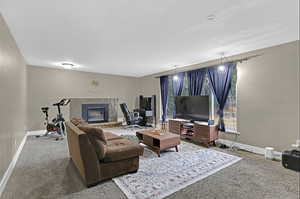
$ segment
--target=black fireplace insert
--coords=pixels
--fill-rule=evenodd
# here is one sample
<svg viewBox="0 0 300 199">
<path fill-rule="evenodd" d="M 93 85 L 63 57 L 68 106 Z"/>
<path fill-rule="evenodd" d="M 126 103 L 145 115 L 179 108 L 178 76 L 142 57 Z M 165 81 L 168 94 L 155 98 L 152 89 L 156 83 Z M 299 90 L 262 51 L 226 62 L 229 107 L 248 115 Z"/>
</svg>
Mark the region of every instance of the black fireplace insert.
<svg viewBox="0 0 300 199">
<path fill-rule="evenodd" d="M 108 120 L 109 108 L 108 110 L 109 105 L 107 104 L 82 104 L 82 118 L 89 123 L 95 123 L 108 122 Z"/>
</svg>

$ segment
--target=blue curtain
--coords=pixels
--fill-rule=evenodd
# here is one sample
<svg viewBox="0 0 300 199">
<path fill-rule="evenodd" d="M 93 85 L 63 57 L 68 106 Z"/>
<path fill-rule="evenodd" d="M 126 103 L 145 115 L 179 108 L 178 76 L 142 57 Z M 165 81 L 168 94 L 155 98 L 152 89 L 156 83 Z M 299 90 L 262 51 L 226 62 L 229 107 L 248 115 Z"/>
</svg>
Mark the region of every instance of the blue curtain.
<svg viewBox="0 0 300 199">
<path fill-rule="evenodd" d="M 236 67 L 236 62 L 230 62 L 222 65 L 224 66 L 221 71 L 219 66 L 210 67 L 207 69 L 210 82 L 214 94 L 219 105 L 218 115 L 220 116 L 218 127 L 220 131 L 225 131 L 224 114 L 224 109 L 229 92 L 231 87 L 231 83 L 233 67 Z"/>
<path fill-rule="evenodd" d="M 174 79 L 173 77 L 173 95 L 176 96 L 181 96 L 182 91 L 183 89 L 184 77 L 185 73 L 183 72 L 176 74 L 177 75 L 177 79 Z"/>
<path fill-rule="evenodd" d="M 177 77 L 175 80 L 173 77 L 173 93 L 174 97 L 179 96 L 181 96 L 183 89 L 184 77 L 185 73 L 184 72 L 176 73 Z M 176 113 L 176 105 L 174 102 L 174 109 L 173 116 L 175 119 Z"/>
<path fill-rule="evenodd" d="M 163 111 L 162 118 L 163 123 L 166 120 L 167 112 L 168 93 L 168 76 L 161 76 L 160 79 L 161 96 L 162 108 L 162 113 Z"/>
<path fill-rule="evenodd" d="M 187 72 L 188 77 L 189 81 L 189 92 L 190 96 L 200 96 L 203 85 L 203 80 L 204 80 L 207 69 L 205 68 L 201 68 L 201 69 L 190 71 Z"/>
</svg>

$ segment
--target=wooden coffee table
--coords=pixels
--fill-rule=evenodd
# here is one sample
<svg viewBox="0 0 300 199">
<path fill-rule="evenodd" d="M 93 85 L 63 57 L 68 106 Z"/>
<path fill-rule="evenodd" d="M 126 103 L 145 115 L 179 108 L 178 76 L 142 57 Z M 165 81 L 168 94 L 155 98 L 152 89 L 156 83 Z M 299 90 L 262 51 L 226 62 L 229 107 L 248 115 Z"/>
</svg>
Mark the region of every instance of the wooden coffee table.
<svg viewBox="0 0 300 199">
<path fill-rule="evenodd" d="M 180 137 L 179 135 L 167 132 L 160 134 L 161 131 L 159 130 L 142 130 L 144 131 L 140 131 L 136 132 L 136 136 L 138 137 L 140 143 L 142 143 L 148 146 L 159 155 L 157 156 L 160 157 L 160 152 L 163 150 L 170 148 L 175 147 L 177 153 L 178 151 L 178 146 L 180 143 Z"/>
</svg>

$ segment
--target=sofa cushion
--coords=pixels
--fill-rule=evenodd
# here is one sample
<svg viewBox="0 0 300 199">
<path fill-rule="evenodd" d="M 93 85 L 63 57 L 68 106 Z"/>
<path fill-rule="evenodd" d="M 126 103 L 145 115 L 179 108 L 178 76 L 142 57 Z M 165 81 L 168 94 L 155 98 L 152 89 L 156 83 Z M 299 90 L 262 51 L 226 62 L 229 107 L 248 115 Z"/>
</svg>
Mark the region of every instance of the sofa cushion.
<svg viewBox="0 0 300 199">
<path fill-rule="evenodd" d="M 71 119 L 71 121 L 75 126 L 82 125 L 87 125 L 88 123 L 84 120 L 81 118 L 77 118 L 75 117 Z"/>
<path fill-rule="evenodd" d="M 107 141 L 116 139 L 120 139 L 123 137 L 114 134 L 110 132 L 104 132 L 104 136 Z"/>
<path fill-rule="evenodd" d="M 95 138 L 99 139 L 106 144 L 106 140 L 102 129 L 100 128 L 95 127 L 87 125 L 78 125 L 78 128 L 83 131 L 88 135 L 90 139 L 94 137 Z"/>
<path fill-rule="evenodd" d="M 143 154 L 143 147 L 126 139 L 120 138 L 122 139 L 115 139 L 107 141 L 106 147 L 107 146 L 106 151 L 105 158 L 104 156 L 103 162 L 109 162 L 116 161 L 137 157 L 142 154 Z"/>
</svg>

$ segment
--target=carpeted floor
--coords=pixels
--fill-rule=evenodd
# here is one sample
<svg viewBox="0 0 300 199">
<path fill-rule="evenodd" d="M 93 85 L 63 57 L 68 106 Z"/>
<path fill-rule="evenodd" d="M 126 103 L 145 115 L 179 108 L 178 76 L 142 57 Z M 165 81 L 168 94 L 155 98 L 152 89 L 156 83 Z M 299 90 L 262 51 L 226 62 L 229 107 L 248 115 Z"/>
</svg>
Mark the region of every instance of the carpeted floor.
<svg viewBox="0 0 300 199">
<path fill-rule="evenodd" d="M 110 180 L 88 189 L 83 184 L 72 162 L 69 160 L 67 146 L 65 141 L 55 141 L 43 138 L 28 137 L 15 169 L 5 189 L 1 199 L 35 199 L 50 198 L 75 199 L 79 198 L 90 199 L 118 199 L 126 197 L 114 182 Z M 243 159 L 237 163 L 214 174 L 183 189 L 167 197 L 167 198 L 186 199 L 193 199 L 197 198 L 206 199 L 218 198 L 227 199 L 299 199 L 299 174 L 295 172 L 284 169 L 279 162 L 265 160 L 264 157 L 250 153 L 241 151 L 235 152 L 213 148 L 218 150 L 242 157 Z M 198 150 L 202 147 L 191 143 L 181 142 L 180 151 L 191 151 Z M 134 135 L 134 131 L 130 131 L 121 129 L 109 129 L 118 134 L 125 134 L 126 137 L 133 140 L 136 138 L 128 135 Z M 147 149 L 143 159 L 152 158 L 156 155 Z"/>
</svg>

